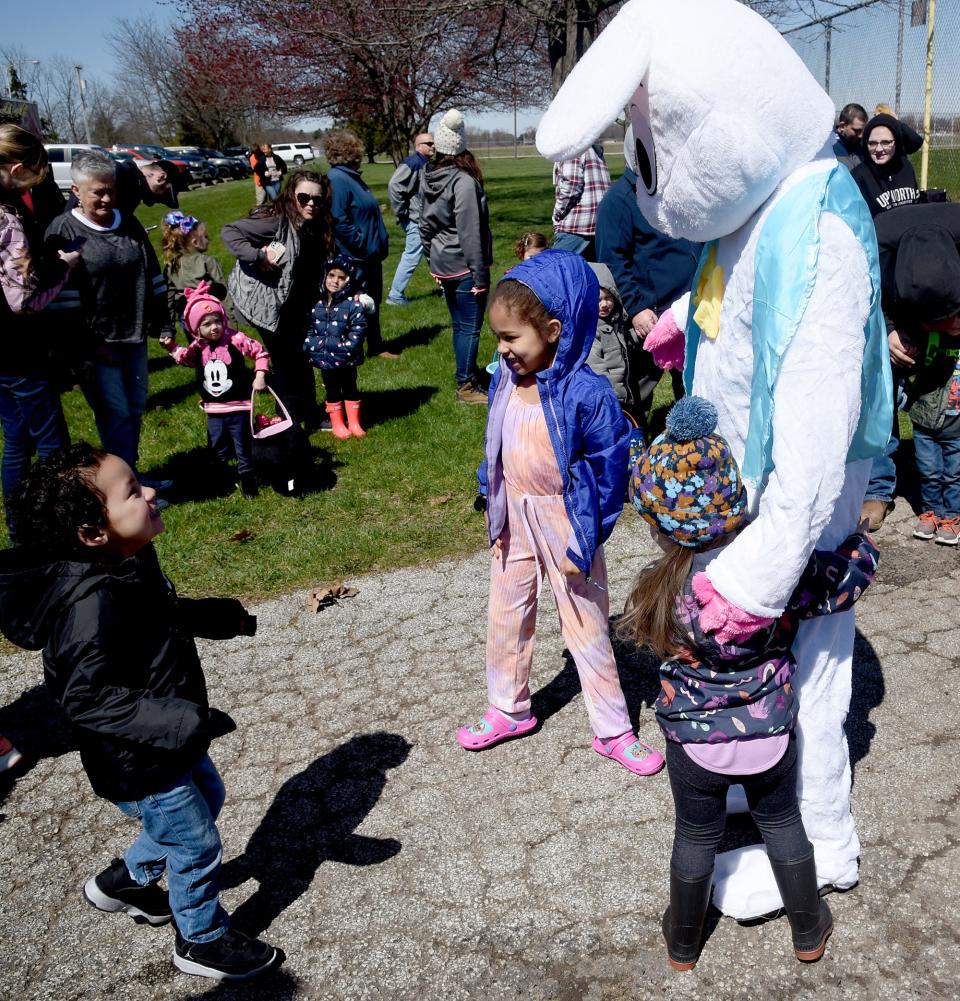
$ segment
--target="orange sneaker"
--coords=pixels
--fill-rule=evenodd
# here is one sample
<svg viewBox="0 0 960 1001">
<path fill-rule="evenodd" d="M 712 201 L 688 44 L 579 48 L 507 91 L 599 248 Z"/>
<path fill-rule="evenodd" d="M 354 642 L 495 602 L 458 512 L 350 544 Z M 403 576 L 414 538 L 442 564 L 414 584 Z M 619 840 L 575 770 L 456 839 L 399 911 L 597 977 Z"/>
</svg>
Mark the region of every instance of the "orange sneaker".
<svg viewBox="0 0 960 1001">
<path fill-rule="evenodd" d="M 915 520 L 913 531 L 913 536 L 919 539 L 930 540 L 935 538 L 938 531 L 939 521 L 936 515 L 932 511 L 928 511 L 923 513 Z"/>
</svg>

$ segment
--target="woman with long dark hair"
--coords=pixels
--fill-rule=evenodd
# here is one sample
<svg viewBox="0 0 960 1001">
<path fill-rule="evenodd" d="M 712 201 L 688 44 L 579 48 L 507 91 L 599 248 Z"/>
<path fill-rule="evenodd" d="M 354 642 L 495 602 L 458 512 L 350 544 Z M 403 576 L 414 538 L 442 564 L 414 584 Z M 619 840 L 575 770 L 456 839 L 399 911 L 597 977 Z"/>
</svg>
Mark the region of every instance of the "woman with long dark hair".
<svg viewBox="0 0 960 1001">
<path fill-rule="evenodd" d="M 465 403 L 487 403 L 476 364 L 477 353 L 489 289 L 492 258 L 492 241 L 482 172 L 474 157 L 466 148 L 464 119 L 460 112 L 452 109 L 445 114 L 434 132 L 436 158 L 424 168 L 420 224 L 421 234 L 431 273 L 441 285 L 452 322 L 458 399 Z"/>
<path fill-rule="evenodd" d="M 326 178 L 311 169 L 291 172 L 277 200 L 253 210 L 248 218 L 223 226 L 220 235 L 238 262 L 227 283 L 237 311 L 256 328 L 272 358 L 272 385 L 298 423 L 313 419 L 316 408 L 316 392 L 313 371 L 302 347 L 314 305 L 319 299 L 323 265 L 334 249 L 330 204 L 330 189 Z"/>
</svg>

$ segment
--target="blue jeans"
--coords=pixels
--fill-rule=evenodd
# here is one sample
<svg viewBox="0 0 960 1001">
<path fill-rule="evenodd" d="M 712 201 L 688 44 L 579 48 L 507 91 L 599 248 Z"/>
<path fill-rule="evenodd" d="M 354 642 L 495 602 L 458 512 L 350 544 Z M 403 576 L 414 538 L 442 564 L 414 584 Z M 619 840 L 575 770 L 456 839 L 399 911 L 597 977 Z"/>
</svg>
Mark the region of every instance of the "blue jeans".
<svg viewBox="0 0 960 1001">
<path fill-rule="evenodd" d="M 3 496 L 6 504 L 15 488 L 25 473 L 35 452 L 41 459 L 69 443 L 58 394 L 47 380 L 3 374 L 0 378 L 0 424 L 3 436 L 3 451 L 0 469 Z M 7 505 L 6 512 L 8 528 L 10 524 L 10 511 Z"/>
<path fill-rule="evenodd" d="M 924 511 L 931 511 L 939 518 L 954 518 L 960 516 L 960 438 L 941 439 L 937 434 L 920 428 L 915 425 L 913 430 L 916 462 L 919 474 L 921 499 Z"/>
<path fill-rule="evenodd" d="M 801 818 L 797 796 L 798 761 L 795 735 L 791 734 L 787 749 L 779 761 L 763 773 L 743 776 L 715 773 L 700 766 L 687 755 L 682 745 L 670 740 L 665 741 L 669 780 L 675 803 L 675 830 L 671 869 L 690 880 L 698 879 L 713 871 L 716 851 L 725 828 L 727 792 L 730 785 L 743 785 L 752 817 L 763 837 L 770 860 L 781 862 L 795 861 L 806 857 L 811 850 Z"/>
<path fill-rule="evenodd" d="M 453 333 L 453 344 L 456 366 L 456 380 L 458 387 L 478 378 L 476 362 L 481 330 L 483 324 L 488 292 L 473 295 L 470 290 L 474 285 L 472 274 L 458 278 L 447 278 L 440 281 L 451 318 Z"/>
<path fill-rule="evenodd" d="M 883 453 L 872 460 L 871 472 L 864 500 L 879 500 L 892 503 L 896 492 L 897 472 L 894 457 L 899 446 L 899 422 L 898 409 L 906 405 L 905 377 L 900 376 L 894 371 L 894 404 L 893 423 L 890 439 Z"/>
<path fill-rule="evenodd" d="M 589 260 L 593 260 L 594 254 L 594 237 L 589 237 L 562 231 L 555 231 L 552 247 L 559 250 L 563 250 L 578 254 Z"/>
<path fill-rule="evenodd" d="M 267 199 L 271 202 L 276 201 L 279 196 L 282 182 L 280 180 L 263 185 L 267 196 Z"/>
<path fill-rule="evenodd" d="M 215 822 L 225 799 L 223 783 L 212 761 L 206 755 L 192 770 L 166 789 L 136 801 L 119 802 L 114 804 L 126 815 L 141 822 L 142 832 L 125 854 L 125 861 L 132 878 L 142 886 L 154 882 L 167 870 L 170 904 L 178 930 L 183 938 L 199 943 L 212 941 L 225 934 L 230 918 L 219 902 L 219 876 L 222 855 L 220 838 Z"/>
<path fill-rule="evenodd" d="M 93 411 L 102 446 L 108 452 L 118 456 L 136 471 L 143 411 L 146 403 L 148 379 L 147 358 L 147 346 L 145 342 L 139 344 L 116 344 L 108 346 L 110 361 L 95 360 L 93 380 L 84 387 L 86 398 Z"/>
<path fill-rule="evenodd" d="M 243 475 L 253 471 L 252 454 L 252 438 L 250 428 L 250 411 L 219 414 L 207 414 L 208 432 L 212 448 L 222 463 L 227 464 L 231 458 L 236 457 L 238 474 Z"/>
<path fill-rule="evenodd" d="M 392 283 L 388 293 L 388 299 L 401 299 L 420 261 L 424 255 L 423 246 L 418 224 L 408 221 L 400 224 L 406 236 L 404 251 L 398 263 Z"/>
</svg>

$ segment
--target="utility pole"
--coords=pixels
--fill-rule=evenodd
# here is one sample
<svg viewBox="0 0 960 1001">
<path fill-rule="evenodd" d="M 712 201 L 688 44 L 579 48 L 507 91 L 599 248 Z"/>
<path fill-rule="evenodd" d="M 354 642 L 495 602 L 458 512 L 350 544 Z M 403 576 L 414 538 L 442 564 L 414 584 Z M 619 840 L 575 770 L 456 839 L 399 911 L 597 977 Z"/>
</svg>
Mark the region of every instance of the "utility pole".
<svg viewBox="0 0 960 1001">
<path fill-rule="evenodd" d="M 82 65 L 76 64 L 75 69 L 77 78 L 79 94 L 79 98 L 87 144 L 91 144 L 91 135 L 84 95 L 85 83 L 81 76 Z"/>
<path fill-rule="evenodd" d="M 935 0 L 928 0 L 926 16 L 927 34 L 927 44 L 923 133 L 923 143 L 921 155 L 921 172 L 920 185 L 921 189 L 926 189 L 928 180 L 932 102 L 932 83 L 934 56 L 934 38 Z"/>
</svg>

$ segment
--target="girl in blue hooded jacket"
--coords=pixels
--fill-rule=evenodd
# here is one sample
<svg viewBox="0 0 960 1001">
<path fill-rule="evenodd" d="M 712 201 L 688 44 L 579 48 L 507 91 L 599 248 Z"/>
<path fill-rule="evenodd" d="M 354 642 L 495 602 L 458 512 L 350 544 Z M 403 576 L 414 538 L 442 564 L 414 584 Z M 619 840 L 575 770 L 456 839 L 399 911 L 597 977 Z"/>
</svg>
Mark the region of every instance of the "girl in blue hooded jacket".
<svg viewBox="0 0 960 1001">
<path fill-rule="evenodd" d="M 602 547 L 621 512 L 627 477 L 629 426 L 606 379 L 593 373 L 585 363 L 597 328 L 599 288 L 596 277 L 579 254 L 549 250 L 518 265 L 501 280 L 491 300 L 488 320 L 497 337 L 500 362 L 491 382 L 484 459 L 478 473 L 481 495 L 485 497 L 491 557 L 486 668 L 490 705 L 479 722 L 459 729 L 457 740 L 467 750 L 481 750 L 534 731 L 538 722 L 531 712 L 529 681 L 539 590 L 545 572 L 556 600 L 564 640 L 576 663 L 598 754 L 614 759 L 634 773 L 649 776 L 664 766 L 663 756 L 633 733 L 609 636 L 607 577 Z"/>
</svg>

